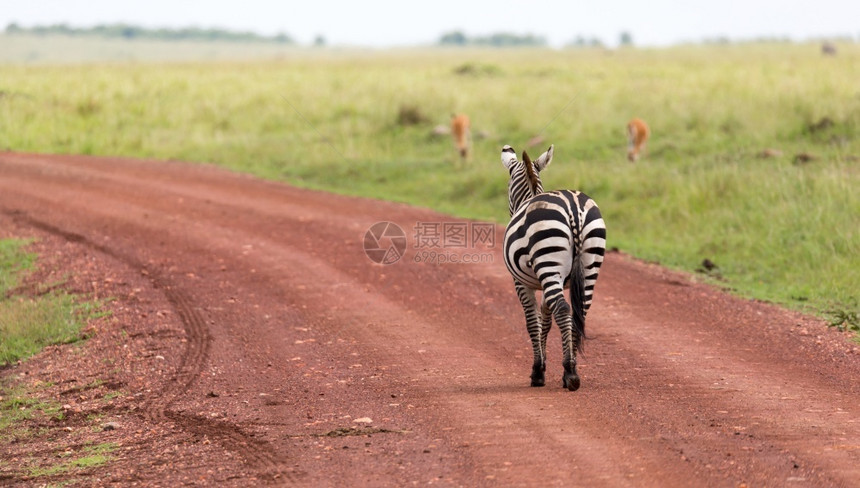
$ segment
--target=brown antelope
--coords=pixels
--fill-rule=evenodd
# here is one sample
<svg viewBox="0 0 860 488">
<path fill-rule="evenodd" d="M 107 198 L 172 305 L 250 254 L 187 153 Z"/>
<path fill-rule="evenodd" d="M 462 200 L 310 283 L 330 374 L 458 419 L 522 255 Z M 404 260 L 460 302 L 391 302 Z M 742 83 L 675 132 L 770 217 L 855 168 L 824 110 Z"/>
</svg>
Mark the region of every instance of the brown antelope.
<svg viewBox="0 0 860 488">
<path fill-rule="evenodd" d="M 627 155 L 629 161 L 634 162 L 639 159 L 640 153 L 644 150 L 646 142 L 650 134 L 648 126 L 644 121 L 638 118 L 633 118 L 627 125 L 628 149 Z"/>
<path fill-rule="evenodd" d="M 470 147 L 471 140 L 470 121 L 467 115 L 463 114 L 452 115 L 451 128 L 451 133 L 455 144 L 460 154 L 463 159 L 467 158 Z"/>
</svg>

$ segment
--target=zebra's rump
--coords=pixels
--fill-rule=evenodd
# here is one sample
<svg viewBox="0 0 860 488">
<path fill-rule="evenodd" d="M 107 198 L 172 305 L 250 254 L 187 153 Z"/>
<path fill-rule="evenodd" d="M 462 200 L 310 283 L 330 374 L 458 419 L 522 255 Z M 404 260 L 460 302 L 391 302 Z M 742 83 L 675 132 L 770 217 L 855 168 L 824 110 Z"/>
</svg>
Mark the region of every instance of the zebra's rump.
<svg viewBox="0 0 860 488">
<path fill-rule="evenodd" d="M 605 244 L 605 225 L 597 206 L 591 198 L 581 192 L 563 190 L 540 194 L 527 201 L 513 216 L 506 229 L 504 253 L 505 263 L 515 280 L 531 288 L 540 289 L 542 280 L 548 277 L 556 277 L 566 284 L 575 260 L 578 256 L 587 276 L 590 268 L 601 266 Z"/>
</svg>

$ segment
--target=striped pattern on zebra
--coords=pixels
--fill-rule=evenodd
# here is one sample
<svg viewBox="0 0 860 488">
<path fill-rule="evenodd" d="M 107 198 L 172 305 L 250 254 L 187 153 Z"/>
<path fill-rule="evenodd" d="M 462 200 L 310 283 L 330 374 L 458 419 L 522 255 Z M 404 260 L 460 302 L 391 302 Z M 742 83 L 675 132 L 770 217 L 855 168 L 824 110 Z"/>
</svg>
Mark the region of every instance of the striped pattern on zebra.
<svg viewBox="0 0 860 488">
<path fill-rule="evenodd" d="M 506 145 L 501 152 L 502 162 L 510 173 L 509 190 L 509 204 L 511 220 L 506 229 L 504 241 L 504 257 L 506 265 L 514 280 L 516 291 L 525 312 L 526 325 L 534 351 L 534 360 L 531 378 L 531 386 L 544 386 L 546 365 L 546 340 L 554 317 L 561 332 L 564 355 L 563 386 L 572 391 L 579 389 L 580 379 L 576 371 L 576 353 L 582 350 L 582 343 L 585 337 L 585 318 L 592 301 L 593 291 L 604 256 L 606 237 L 605 224 L 597 204 L 585 194 L 578 191 L 563 190 L 544 193 L 539 175 L 552 161 L 553 145 L 533 163 L 523 151 L 523 161 L 518 161 L 514 149 Z M 536 298 L 536 290 L 542 290 L 542 298 L 539 310 Z M 564 288 L 570 288 L 571 305 L 565 299 Z"/>
</svg>

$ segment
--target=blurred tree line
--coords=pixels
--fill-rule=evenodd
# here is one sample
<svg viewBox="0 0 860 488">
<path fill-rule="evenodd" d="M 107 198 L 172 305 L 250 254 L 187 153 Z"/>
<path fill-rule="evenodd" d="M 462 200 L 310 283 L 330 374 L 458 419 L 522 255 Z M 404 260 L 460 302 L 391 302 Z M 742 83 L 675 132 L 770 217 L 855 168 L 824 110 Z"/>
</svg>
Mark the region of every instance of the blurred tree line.
<svg viewBox="0 0 860 488">
<path fill-rule="evenodd" d="M 437 44 L 443 46 L 477 46 L 510 47 L 518 46 L 529 47 L 543 47 L 547 45 L 547 41 L 544 37 L 536 36 L 531 34 L 521 35 L 506 33 L 498 33 L 487 36 L 482 36 L 470 37 L 466 35 L 461 31 L 454 31 L 443 34 L 439 39 Z"/>
<path fill-rule="evenodd" d="M 510 47 L 520 46 L 525 47 L 547 47 L 547 41 L 544 37 L 536 36 L 531 34 L 521 35 L 506 33 L 499 33 L 486 36 L 469 37 L 461 31 L 452 31 L 442 35 L 436 43 L 441 46 L 477 46 Z M 580 35 L 565 46 L 569 48 L 586 47 L 605 47 L 603 41 L 596 37 L 587 38 Z M 634 46 L 633 37 L 630 32 L 624 31 L 619 34 L 619 46 L 626 47 Z"/>
<path fill-rule="evenodd" d="M 282 33 L 272 36 L 265 36 L 249 31 L 234 31 L 218 28 L 200 28 L 196 27 L 174 28 L 146 28 L 139 26 L 121 23 L 109 24 L 101 24 L 90 27 L 73 27 L 63 23 L 43 26 L 23 27 L 14 22 L 7 25 L 5 29 L 6 34 L 56 35 L 77 36 L 96 36 L 108 38 L 163 40 L 238 41 L 253 41 L 274 42 L 290 44 L 295 42 L 289 35 Z"/>
</svg>

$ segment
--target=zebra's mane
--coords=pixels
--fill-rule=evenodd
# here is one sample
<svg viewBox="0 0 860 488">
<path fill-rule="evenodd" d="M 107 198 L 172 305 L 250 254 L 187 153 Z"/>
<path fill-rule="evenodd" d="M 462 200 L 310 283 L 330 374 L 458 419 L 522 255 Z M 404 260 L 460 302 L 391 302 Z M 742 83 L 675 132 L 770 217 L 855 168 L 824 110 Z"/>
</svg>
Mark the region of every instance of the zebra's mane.
<svg viewBox="0 0 860 488">
<path fill-rule="evenodd" d="M 538 175 L 536 171 L 533 163 L 529 157 L 526 151 L 523 151 L 523 162 L 528 180 L 530 188 L 532 191 L 532 197 L 542 192 L 541 183 Z"/>
</svg>

